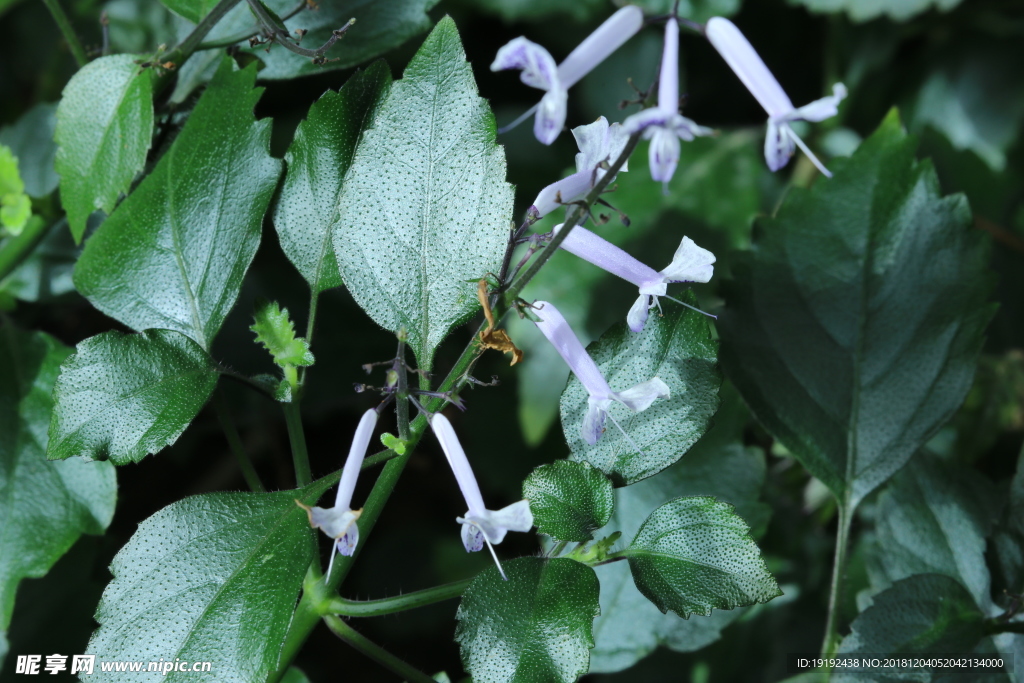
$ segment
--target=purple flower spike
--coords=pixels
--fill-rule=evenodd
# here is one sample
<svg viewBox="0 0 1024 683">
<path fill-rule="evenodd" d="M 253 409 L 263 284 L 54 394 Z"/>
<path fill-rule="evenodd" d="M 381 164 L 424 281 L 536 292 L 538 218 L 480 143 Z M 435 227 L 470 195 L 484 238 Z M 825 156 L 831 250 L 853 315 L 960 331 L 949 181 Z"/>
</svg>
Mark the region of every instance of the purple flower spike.
<svg viewBox="0 0 1024 683">
<path fill-rule="evenodd" d="M 353 555 L 358 542 L 359 535 L 357 522 L 362 510 L 351 510 L 351 501 L 364 457 L 378 419 L 378 413 L 374 408 L 364 413 L 357 427 L 353 441 L 341 475 L 334 508 L 309 507 L 295 501 L 308 512 L 310 526 L 320 529 L 327 535 L 335 540 L 335 547 L 338 553 L 347 556 Z M 334 559 L 333 551 L 326 576 L 329 578 Z"/>
<path fill-rule="evenodd" d="M 705 32 L 708 39 L 768 114 L 768 129 L 765 144 L 765 157 L 770 170 L 776 171 L 786 165 L 798 146 L 827 178 L 832 175 L 792 129 L 789 123 L 799 120 L 817 122 L 838 114 L 838 103 L 847 96 L 847 90 L 841 82 L 833 85 L 833 94 L 796 109 L 785 92 L 746 38 L 730 20 L 714 16 L 706 25 Z"/>
<path fill-rule="evenodd" d="M 540 321 L 536 323 L 538 328 L 553 345 L 588 392 L 588 410 L 583 422 L 581 435 L 588 444 L 595 445 L 602 435 L 612 402 L 617 401 L 635 412 L 645 411 L 657 398 L 669 398 L 670 388 L 658 377 L 638 384 L 621 392 L 613 392 L 598 368 L 564 318 L 552 303 L 537 300 L 534 305 Z M 638 450 L 637 444 L 631 444 Z M 624 431 L 623 435 L 629 440 Z"/>
<path fill-rule="evenodd" d="M 659 306 L 658 297 L 667 295 L 667 284 L 674 282 L 708 282 L 713 274 L 713 265 L 716 259 L 713 253 L 696 245 L 691 239 L 685 236 L 677 249 L 669 266 L 659 272 L 640 262 L 620 248 L 581 226 L 576 226 L 560 244 L 561 248 L 639 287 L 640 296 L 631 308 L 627 316 L 627 322 L 632 332 L 640 332 L 644 328 L 650 307 Z M 562 224 L 554 227 L 556 235 L 561 229 Z"/>
<path fill-rule="evenodd" d="M 507 580 L 493 547 L 502 542 L 508 531 L 528 532 L 533 526 L 533 517 L 528 501 L 522 500 L 494 512 L 485 508 L 481 493 L 465 453 L 448 419 L 438 412 L 431 420 L 431 425 L 451 467 L 468 506 L 468 510 L 464 517 L 459 517 L 455 520 L 462 525 L 462 540 L 467 551 L 474 552 L 481 550 L 486 543 L 503 578 Z"/>
<path fill-rule="evenodd" d="M 662 182 L 667 193 L 667 184 L 674 174 L 680 155 L 680 139 L 691 142 L 695 137 L 711 135 L 714 131 L 699 125 L 678 113 L 679 102 L 678 85 L 678 49 L 679 33 L 677 20 L 672 18 L 666 22 L 664 45 L 659 81 L 659 99 L 657 107 L 644 110 L 627 118 L 622 125 L 628 135 L 644 130 L 644 139 L 650 140 L 649 159 L 651 175 L 654 180 Z"/>
<path fill-rule="evenodd" d="M 544 188 L 538 195 L 528 213 L 536 218 L 540 218 L 563 205 L 583 199 L 600 179 L 607 173 L 606 166 L 614 162 L 622 153 L 628 141 L 628 136 L 624 132 L 621 125 L 616 123 L 610 125 L 605 117 L 601 116 L 593 123 L 577 127 L 572 131 L 580 150 L 576 157 L 577 172 Z M 620 171 L 628 171 L 628 162 L 621 167 Z"/>
<path fill-rule="evenodd" d="M 639 31 L 643 23 L 643 13 L 637 6 L 626 6 L 617 11 L 589 36 L 558 66 L 546 49 L 522 37 L 517 38 L 500 48 L 490 68 L 494 71 L 510 69 L 522 69 L 521 81 L 526 85 L 546 91 L 536 110 L 534 133 L 540 142 L 548 146 L 557 138 L 565 124 L 566 112 L 567 90 Z"/>
</svg>

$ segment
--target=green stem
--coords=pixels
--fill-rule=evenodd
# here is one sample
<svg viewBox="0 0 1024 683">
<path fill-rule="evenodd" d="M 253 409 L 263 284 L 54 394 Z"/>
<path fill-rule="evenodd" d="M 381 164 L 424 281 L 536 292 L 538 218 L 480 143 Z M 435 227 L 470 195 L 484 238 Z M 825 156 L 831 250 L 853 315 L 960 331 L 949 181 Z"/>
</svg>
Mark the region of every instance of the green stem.
<svg viewBox="0 0 1024 683">
<path fill-rule="evenodd" d="M 567 546 L 569 542 L 563 540 L 553 547 L 551 551 L 547 553 L 548 557 L 559 557 L 564 550 Z"/>
<path fill-rule="evenodd" d="M 20 234 L 8 238 L 0 246 L 0 282 L 12 272 L 33 252 L 35 248 L 43 239 L 51 226 L 41 219 L 35 218 L 29 220 Z"/>
<path fill-rule="evenodd" d="M 238 43 L 246 41 L 261 34 L 262 32 L 262 24 L 257 23 L 244 32 L 225 38 L 213 41 L 204 42 L 197 46 L 196 51 L 225 48 L 230 47 Z M 281 20 L 285 21 L 293 17 L 308 6 L 307 0 L 301 0 L 298 4 L 287 13 L 280 15 Z"/>
<path fill-rule="evenodd" d="M 48 8 L 65 39 L 79 67 L 83 67 L 89 62 L 84 49 L 63 9 L 59 4 L 57 0 L 43 0 L 44 5 Z"/>
<path fill-rule="evenodd" d="M 177 69 L 198 49 L 203 39 L 226 14 L 242 0 L 220 0 L 182 42 L 160 57 L 161 61 L 174 63 Z M 169 72 L 160 77 L 154 89 L 155 94 L 161 93 L 173 80 L 172 76 L 173 72 Z"/>
<path fill-rule="evenodd" d="M 399 455 L 398 453 L 388 448 L 387 450 L 379 452 L 364 459 L 360 471 L 363 471 L 369 468 L 393 459 Z"/>
<path fill-rule="evenodd" d="M 399 438 L 407 441 L 409 437 L 409 395 L 407 370 L 405 362 L 406 336 L 405 329 L 398 332 L 398 349 L 396 357 L 395 369 L 398 376 L 396 399 L 396 408 Z"/>
<path fill-rule="evenodd" d="M 285 415 L 286 422 L 292 454 L 297 486 L 301 487 L 311 483 L 312 477 L 310 465 L 300 412 L 298 397 L 293 397 L 292 402 L 281 404 Z"/>
<path fill-rule="evenodd" d="M 386 615 L 433 604 L 461 596 L 473 579 L 446 584 L 389 598 L 361 601 L 336 597 L 330 600 L 325 609 L 329 613 L 353 617 L 369 617 Z"/>
<path fill-rule="evenodd" d="M 277 671 L 273 672 L 268 676 L 267 683 L 276 683 L 282 679 L 287 672 L 290 664 L 309 636 L 321 617 L 316 607 L 318 601 L 314 592 L 304 591 L 292 618 L 279 658 L 280 666 Z"/>
<path fill-rule="evenodd" d="M 214 405 L 218 419 L 221 424 L 230 447 L 237 459 L 243 475 L 250 489 L 257 492 L 265 492 L 266 490 L 254 468 L 250 459 L 241 441 L 238 431 L 232 418 L 223 391 L 217 387 L 214 396 Z"/>
<path fill-rule="evenodd" d="M 434 679 L 401 660 L 353 629 L 340 618 L 329 614 L 324 619 L 325 623 L 338 638 L 410 683 L 435 683 Z"/>
<path fill-rule="evenodd" d="M 847 501 L 843 499 L 838 506 L 839 514 L 833 569 L 825 633 L 821 652 L 823 658 L 831 657 L 834 653 L 838 644 L 838 620 L 845 576 L 846 555 L 849 541 L 849 534 L 852 515 Z"/>
</svg>

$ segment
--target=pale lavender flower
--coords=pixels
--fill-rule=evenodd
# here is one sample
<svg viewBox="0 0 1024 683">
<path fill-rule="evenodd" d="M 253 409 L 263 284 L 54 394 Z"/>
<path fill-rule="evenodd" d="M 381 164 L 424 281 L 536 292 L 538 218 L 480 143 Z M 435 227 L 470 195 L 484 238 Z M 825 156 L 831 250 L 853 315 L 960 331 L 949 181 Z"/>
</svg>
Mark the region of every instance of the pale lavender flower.
<svg viewBox="0 0 1024 683">
<path fill-rule="evenodd" d="M 620 123 L 609 124 L 605 117 L 601 116 L 593 123 L 574 128 L 572 132 L 580 150 L 576 157 L 577 172 L 544 188 L 538 195 L 528 212 L 534 217 L 540 218 L 561 206 L 584 198 L 596 184 L 607 172 L 607 166 L 614 162 L 622 153 L 628 141 L 628 135 L 624 133 Z M 622 165 L 620 171 L 628 171 L 628 162 Z"/>
<path fill-rule="evenodd" d="M 538 318 L 537 327 L 554 346 L 589 394 L 587 411 L 582 424 L 581 435 L 588 444 L 595 445 L 602 435 L 612 402 L 616 401 L 636 412 L 645 411 L 657 398 L 669 398 L 670 390 L 663 380 L 656 377 L 619 392 L 613 392 L 598 368 L 564 318 L 553 304 L 541 300 L 534 303 L 535 313 Z M 613 422 L 628 440 L 633 443 L 613 418 Z"/>
<path fill-rule="evenodd" d="M 503 540 L 508 531 L 528 532 L 533 526 L 533 516 L 527 500 L 519 501 L 496 511 L 486 510 L 480 490 L 465 453 L 448 419 L 438 412 L 431 419 L 431 426 L 440 443 L 468 506 L 466 515 L 455 519 L 462 525 L 462 540 L 467 551 L 474 552 L 481 550 L 486 543 L 503 578 L 507 580 L 493 547 Z"/>
<path fill-rule="evenodd" d="M 349 556 L 353 555 L 358 542 L 359 535 L 357 522 L 362 510 L 351 510 L 351 502 L 362 463 L 379 415 L 375 409 L 370 409 L 364 413 L 357 427 L 353 441 L 340 478 L 334 508 L 307 507 L 297 500 L 295 501 L 306 510 L 312 527 L 319 528 L 327 535 L 335 540 L 334 546 L 340 555 Z M 332 550 L 330 562 L 326 576 L 330 576 L 335 554 Z"/>
<path fill-rule="evenodd" d="M 705 33 L 711 43 L 769 115 L 765 149 L 766 162 L 772 171 L 776 171 L 786 165 L 794 152 L 797 145 L 827 178 L 832 175 L 792 129 L 790 123 L 797 120 L 820 121 L 837 114 L 839 102 L 846 97 L 847 91 L 843 83 L 836 83 L 833 87 L 833 94 L 796 109 L 783 89 L 746 38 L 732 22 L 725 18 L 714 17 L 706 24 Z"/>
<path fill-rule="evenodd" d="M 664 44 L 659 81 L 658 106 L 644 110 L 627 118 L 623 124 L 625 132 L 631 135 L 641 130 L 645 131 L 642 137 L 651 141 L 649 152 L 650 171 L 653 179 L 662 182 L 667 192 L 667 184 L 674 174 L 680 155 L 680 140 L 691 141 L 698 136 L 710 135 L 714 132 L 679 114 L 678 64 L 679 29 L 675 17 L 666 21 Z"/>
<path fill-rule="evenodd" d="M 638 7 L 630 5 L 622 8 L 611 16 L 578 46 L 558 66 L 546 49 L 521 36 L 500 48 L 490 70 L 522 69 L 521 80 L 526 85 L 546 91 L 536 110 L 534 133 L 539 141 L 547 145 L 555 140 L 564 126 L 567 110 L 567 90 L 639 31 L 643 23 L 643 13 Z M 523 116 L 528 116 L 532 109 Z"/>
<path fill-rule="evenodd" d="M 632 331 L 639 332 L 644 328 L 650 307 L 659 306 L 658 297 L 667 295 L 667 284 L 675 282 L 708 282 L 713 274 L 713 265 L 716 259 L 713 253 L 696 245 L 692 239 L 684 236 L 669 265 L 659 272 L 642 263 L 620 248 L 581 226 L 575 226 L 560 244 L 561 248 L 639 287 L 640 295 L 627 315 L 627 323 Z M 563 228 L 561 224 L 554 227 L 555 235 Z"/>
</svg>

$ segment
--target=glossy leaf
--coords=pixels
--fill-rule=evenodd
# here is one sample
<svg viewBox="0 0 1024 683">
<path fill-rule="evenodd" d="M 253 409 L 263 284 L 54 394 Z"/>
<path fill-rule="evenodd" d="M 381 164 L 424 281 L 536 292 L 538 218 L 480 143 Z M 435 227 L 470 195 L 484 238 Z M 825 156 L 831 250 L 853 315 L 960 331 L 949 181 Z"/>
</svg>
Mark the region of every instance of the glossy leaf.
<svg viewBox="0 0 1024 683">
<path fill-rule="evenodd" d="M 80 342 L 76 353 L 65 361 L 54 388 L 55 406 L 50 424 L 47 457 L 61 460 L 73 456 L 109 460 L 118 465 L 135 462 L 175 442 L 209 398 L 218 380 L 217 365 L 207 353 L 188 337 L 170 330 L 149 330 L 139 334 L 124 334 L 112 330 Z"/>
<path fill-rule="evenodd" d="M 217 0 L 160 0 L 163 5 L 178 15 L 194 23 L 198 23 L 217 3 Z"/>
<path fill-rule="evenodd" d="M 494 119 L 485 100 L 480 99 L 453 20 L 442 18 L 408 66 L 401 81 L 395 82 L 359 146 L 342 188 L 333 245 L 343 279 L 355 299 L 379 325 L 395 332 L 405 327 L 421 368 L 430 369 L 435 348 L 454 325 L 464 321 L 478 309 L 475 280 L 499 268 L 508 237 L 513 188 L 505 182 L 504 150 L 495 143 Z"/>
<path fill-rule="evenodd" d="M 611 483 L 603 474 L 586 463 L 561 460 L 536 468 L 523 483 L 523 498 L 529 500 L 534 519 L 534 523 L 540 533 L 546 534 L 557 540 L 583 542 L 593 538 L 593 532 L 608 523 L 613 510 L 613 488 Z"/>
<path fill-rule="evenodd" d="M 588 671 L 589 650 L 593 645 L 591 625 L 598 612 L 598 580 L 590 567 L 566 558 L 546 559 L 535 557 L 521 557 L 503 564 L 508 581 L 502 579 L 496 568 L 490 567 L 479 574 L 463 595 L 456 617 L 459 621 L 454 639 L 461 644 L 463 664 L 476 683 L 527 683 L 535 681 L 572 682 Z"/>
<path fill-rule="evenodd" d="M 834 178 L 817 182 L 811 190 L 792 189 L 776 216 L 760 223 L 761 236 L 728 297 L 728 308 L 719 321 L 723 366 L 760 422 L 846 505 L 853 506 L 892 475 L 957 409 L 969 389 L 985 326 L 993 311 L 985 303 L 991 284 L 981 235 L 969 227 L 970 214 L 963 196 L 941 197 L 932 165 L 914 160 L 914 140 L 906 136 L 894 112 L 851 158 L 834 160 Z"/>
<path fill-rule="evenodd" d="M 990 579 L 985 560 L 986 539 L 997 513 L 995 489 L 987 479 L 973 470 L 921 452 L 894 478 L 879 496 L 876 521 L 877 548 L 874 554 L 888 581 L 892 582 L 914 574 L 934 573 L 949 576 L 967 588 L 982 609 L 991 606 Z"/>
<path fill-rule="evenodd" d="M 363 134 L 390 88 L 391 77 L 385 62 L 377 61 L 366 70 L 351 77 L 338 92 L 328 91 L 311 107 L 305 120 L 299 125 L 285 158 L 287 169 L 274 212 L 274 223 L 283 250 L 316 293 L 342 284 L 332 243 L 332 232 L 338 216 L 340 195 L 343 183 Z"/>
<path fill-rule="evenodd" d="M 905 21 L 918 14 L 934 9 L 945 12 L 959 5 L 962 0 L 789 0 L 791 4 L 801 4 L 811 11 L 824 13 L 845 12 L 854 22 L 864 22 L 883 16 L 896 21 Z"/>
<path fill-rule="evenodd" d="M 970 594 L 954 579 L 938 574 L 918 574 L 899 581 L 886 591 L 874 597 L 874 602 L 853 621 L 850 634 L 843 639 L 838 652 L 846 654 L 863 654 L 940 655 L 970 653 L 986 633 L 985 617 L 975 604 Z M 872 679 L 881 681 L 914 680 L 905 669 L 901 671 L 872 670 Z M 847 673 L 837 668 L 831 679 L 838 682 L 864 681 L 864 674 Z"/>
<path fill-rule="evenodd" d="M 255 121 L 253 109 L 263 89 L 253 89 L 255 66 L 235 72 L 232 60 L 226 57 L 175 141 L 148 176 L 89 240 L 73 274 L 76 286 L 97 308 L 136 330 L 160 328 L 182 331 L 207 350 L 239 293 L 244 275 L 259 243 L 261 223 L 278 178 L 281 162 L 269 156 L 270 120 Z"/>
<path fill-rule="evenodd" d="M 68 215 L 69 224 L 77 242 L 81 240 L 90 214 L 98 208 L 110 215 L 120 194 L 128 192 L 131 182 L 144 166 L 153 131 L 152 70 L 140 68 L 132 54 L 120 54 L 97 58 L 78 71 L 66 86 L 57 109 L 55 136 L 58 147 L 55 162 L 56 171 L 60 176 L 61 200 Z"/>
<path fill-rule="evenodd" d="M 86 649 L 101 660 L 210 661 L 217 681 L 243 683 L 265 679 L 279 665 L 278 656 L 290 622 L 303 577 L 313 557 L 312 534 L 305 511 L 296 505 L 296 499 L 312 506 L 329 486 L 322 480 L 300 490 L 269 493 L 216 493 L 189 497 L 168 506 L 142 522 L 130 541 L 117 553 L 110 568 L 114 577 L 104 592 L 95 616 L 100 625 Z M 153 675 L 118 672 L 102 673 L 96 670 L 95 681 L 149 681 Z M 170 673 L 165 680 L 187 680 L 188 674 Z"/>
<path fill-rule="evenodd" d="M 7 324 L 0 328 L 0 509 L 4 510 L 0 546 L 0 633 L 6 629 L 11 617 L 17 587 L 22 578 L 43 576 L 82 533 L 101 534 L 111 522 L 116 501 L 116 472 L 111 464 L 103 462 L 86 462 L 78 458 L 60 462 L 46 461 L 47 431 L 52 408 L 51 391 L 61 363 L 71 351 L 46 334 L 22 332 Z"/>
<path fill-rule="evenodd" d="M 782 594 L 774 578 L 768 570 L 757 546 L 749 535 L 749 527 L 730 505 L 707 496 L 676 498 L 656 509 L 643 524 L 625 553 L 638 589 L 664 613 L 671 609 L 684 618 L 692 614 L 710 615 L 713 608 L 726 609 L 766 602 Z"/>
<path fill-rule="evenodd" d="M 582 439 L 581 427 L 587 406 L 588 394 L 579 381 L 572 376 L 561 398 L 561 412 L 563 429 L 574 460 L 585 460 L 604 472 L 617 486 L 631 484 L 657 473 L 679 460 L 708 428 L 711 417 L 719 406 L 718 391 L 721 382 L 716 360 L 717 345 L 711 338 L 706 316 L 669 301 L 664 301 L 664 317 L 653 313 L 641 333 L 632 333 L 623 320 L 587 348 L 613 391 L 621 391 L 654 377 L 662 379 L 670 389 L 670 398 L 657 400 L 645 411 L 636 413 L 615 402 L 609 413 L 642 451 L 637 452 L 610 421 L 602 437 L 594 447 Z M 680 299 L 695 306 L 697 300 L 691 291 Z"/>
<path fill-rule="evenodd" d="M 626 540 L 632 539 L 652 510 L 680 495 L 712 495 L 735 506 L 737 513 L 751 526 L 754 537 L 764 530 L 770 510 L 767 505 L 758 501 L 766 470 L 764 455 L 758 448 L 746 448 L 732 439 L 742 426 L 742 420 L 734 430 L 727 426 L 722 415 L 729 403 L 725 403 L 715 419 L 716 424 L 691 450 L 684 459 L 657 475 L 636 484 L 615 490 L 615 512 L 609 524 L 597 533 L 598 537 L 621 529 Z M 664 614 L 636 588 L 627 563 L 617 562 L 595 568 L 601 583 L 601 614 L 594 622 L 595 647 L 591 654 L 591 672 L 611 672 L 626 669 L 661 645 L 680 652 L 696 651 L 719 639 L 724 628 L 743 615 L 744 609 L 714 610 L 710 616 L 692 615 L 686 620 L 673 613 Z"/>
</svg>

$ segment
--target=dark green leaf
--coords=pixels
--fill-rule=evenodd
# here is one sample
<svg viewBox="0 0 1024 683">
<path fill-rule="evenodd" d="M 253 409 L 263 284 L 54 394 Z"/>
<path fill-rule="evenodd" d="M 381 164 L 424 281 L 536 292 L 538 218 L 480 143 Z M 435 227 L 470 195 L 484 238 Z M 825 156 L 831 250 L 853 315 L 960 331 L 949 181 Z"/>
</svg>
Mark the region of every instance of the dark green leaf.
<svg viewBox="0 0 1024 683">
<path fill-rule="evenodd" d="M 56 171 L 60 176 L 61 200 L 67 213 L 72 233 L 78 242 L 82 238 L 89 215 L 98 208 L 110 214 L 120 194 L 127 192 L 133 179 L 143 168 L 151 142 L 153 126 L 152 71 L 138 67 L 132 54 L 121 54 L 97 58 L 75 74 L 65 88 L 57 110 L 55 137 L 58 147 L 55 162 Z"/>
<path fill-rule="evenodd" d="M 811 190 L 793 189 L 775 218 L 761 222 L 761 236 L 745 267 L 737 269 L 737 281 L 719 325 L 723 366 L 759 420 L 846 505 L 852 507 L 895 472 L 957 409 L 969 388 L 984 329 L 993 309 L 984 304 L 991 286 L 981 235 L 969 227 L 970 214 L 963 196 L 941 198 L 931 164 L 914 160 L 914 139 L 906 137 L 894 112 L 850 159 L 835 159 L 833 179 L 820 179 Z"/>
<path fill-rule="evenodd" d="M 889 589 L 875 596 L 873 603 L 852 622 L 850 634 L 843 639 L 838 652 L 847 654 L 904 655 L 937 655 L 970 653 L 985 634 L 985 618 L 968 592 L 955 580 L 944 575 L 918 574 L 897 582 Z M 920 673 L 915 678 L 908 669 L 887 671 L 871 670 L 871 679 L 880 682 L 908 680 L 921 680 Z M 847 673 L 837 668 L 831 678 L 838 683 L 864 681 L 864 674 Z"/>
<path fill-rule="evenodd" d="M 174 443 L 209 398 L 218 380 L 217 366 L 207 353 L 188 337 L 172 330 L 149 330 L 139 334 L 123 334 L 113 330 L 80 342 L 76 353 L 65 361 L 54 388 L 55 406 L 49 428 L 48 458 L 62 459 L 74 456 L 109 460 L 118 465 L 135 462 Z"/>
<path fill-rule="evenodd" d="M 574 460 L 585 460 L 607 474 L 616 485 L 628 485 L 657 473 L 679 460 L 708 428 L 711 417 L 719 406 L 718 391 L 721 382 L 716 363 L 717 344 L 711 339 L 709 324 L 702 314 L 669 301 L 664 301 L 665 316 L 651 315 L 642 333 L 631 332 L 623 320 L 587 348 L 614 392 L 621 391 L 658 376 L 669 386 L 671 397 L 657 400 L 644 412 L 635 413 L 616 402 L 609 413 L 642 451 L 637 452 L 610 421 L 603 436 L 594 447 L 589 445 L 581 437 L 581 425 L 587 408 L 588 392 L 574 376 L 570 380 L 561 398 L 561 414 L 564 433 Z M 693 306 L 697 302 L 691 290 L 681 298 Z"/>
<path fill-rule="evenodd" d="M 269 156 L 270 119 L 255 121 L 252 111 L 263 89 L 253 89 L 256 67 L 234 72 L 232 60 L 225 58 L 212 82 L 199 101 L 179 136 L 151 173 L 89 240 L 73 274 L 77 288 L 99 309 L 136 330 L 163 328 L 183 332 L 207 350 L 237 297 L 246 270 L 259 244 L 261 223 L 278 178 L 281 162 Z"/>
<path fill-rule="evenodd" d="M 678 16 L 697 22 L 705 22 L 713 16 L 733 16 L 740 8 L 741 0 L 677 0 L 660 0 L 637 0 L 631 3 L 624 0 L 615 0 L 617 5 L 635 4 L 642 8 L 646 14 L 655 15 L 663 15 L 676 12 Z"/>
<path fill-rule="evenodd" d="M 607 3 L 602 0 L 576 0 L 572 2 L 550 2 L 546 0 L 478 0 L 477 4 L 481 10 L 490 12 L 498 15 L 507 22 L 544 19 L 553 15 L 567 15 L 576 21 L 585 21 L 596 15 L 604 13 Z"/>
<path fill-rule="evenodd" d="M 394 332 L 404 327 L 422 369 L 431 368 L 434 350 L 451 328 L 478 310 L 475 279 L 498 270 L 508 237 L 512 204 L 512 187 L 505 182 L 504 150 L 495 143 L 494 119 L 485 100 L 480 99 L 453 20 L 442 18 L 408 66 L 401 81 L 395 82 L 355 153 L 338 202 L 340 209 L 334 233 L 334 247 L 343 280 L 355 299 L 378 324 Z"/>
<path fill-rule="evenodd" d="M 731 505 L 706 496 L 677 498 L 661 506 L 648 517 L 625 553 L 638 589 L 663 612 L 671 610 L 684 617 L 694 614 L 709 615 L 713 608 L 726 609 L 766 602 L 782 594 L 774 578 L 768 570 L 757 546 L 749 535 L 749 527 L 735 512 Z"/>
<path fill-rule="evenodd" d="M 57 149 L 54 140 L 57 107 L 53 104 L 41 103 L 30 109 L 14 124 L 0 128 L 0 144 L 10 147 L 17 159 L 26 194 L 37 198 L 47 196 L 57 187 L 59 180 L 54 167 L 54 161 Z"/>
<path fill-rule="evenodd" d="M 996 562 L 993 571 L 1004 586 L 1014 590 L 1024 582 L 1024 447 L 1022 447 L 1017 463 L 1017 471 L 1011 483 L 1008 501 L 992 539 L 992 548 Z"/>
<path fill-rule="evenodd" d="M 306 339 L 296 337 L 294 327 L 287 309 L 281 309 L 277 302 L 264 300 L 258 302 L 254 315 L 255 322 L 250 328 L 256 335 L 256 341 L 264 346 L 273 357 L 276 364 L 283 366 L 309 366 L 315 362 Z"/>
<path fill-rule="evenodd" d="M 879 496 L 875 524 L 877 536 L 876 559 L 889 583 L 916 574 L 931 573 L 948 575 L 967 588 L 982 609 L 991 606 L 989 573 L 985 564 L 986 540 L 996 515 L 996 493 L 991 483 L 976 471 L 957 464 L 943 461 L 922 451 L 894 477 Z"/>
<path fill-rule="evenodd" d="M 766 470 L 764 455 L 758 448 L 745 448 L 735 440 L 741 435 L 746 416 L 733 392 L 733 400 L 726 399 L 715 418 L 715 425 L 690 451 L 685 458 L 661 473 L 631 486 L 615 490 L 615 510 L 611 522 L 597 536 L 621 529 L 626 539 L 633 538 L 652 510 L 679 495 L 712 495 L 732 504 L 753 530 L 764 530 L 770 510 L 767 505 L 758 501 Z M 601 583 L 601 614 L 594 622 L 595 647 L 591 654 L 591 672 L 611 672 L 626 669 L 661 645 L 680 652 L 696 651 L 719 639 L 722 630 L 745 612 L 741 609 L 715 611 L 708 617 L 693 614 L 685 620 L 673 613 L 664 614 L 637 590 L 626 563 L 618 562 L 595 568 Z"/>
<path fill-rule="evenodd" d="M 934 8 L 943 11 L 948 11 L 960 4 L 961 0 L 893 0 L 875 1 L 853 0 L 789 0 L 790 4 L 802 5 L 813 12 L 831 13 L 845 11 L 854 22 L 862 22 L 884 16 L 896 21 L 905 21 L 916 15 Z"/>
<path fill-rule="evenodd" d="M 479 574 L 463 595 L 456 617 L 459 621 L 455 636 L 461 647 L 464 666 L 476 683 L 572 682 L 588 671 L 589 650 L 593 645 L 592 622 L 599 612 L 598 602 L 599 584 L 592 568 L 566 558 L 548 559 L 522 556 L 503 565 L 509 581 L 502 579 L 496 568 L 491 567 Z"/>
<path fill-rule="evenodd" d="M 316 293 L 342 284 L 334 251 L 331 244 L 333 228 L 338 218 L 339 200 L 343 182 L 364 132 L 390 88 L 391 77 L 385 62 L 379 61 L 349 79 L 339 92 L 327 91 L 310 109 L 305 121 L 299 124 L 286 156 L 287 170 L 274 212 L 274 223 L 284 252 Z"/>
<path fill-rule="evenodd" d="M 312 506 L 329 486 L 322 480 L 300 490 L 269 493 L 216 493 L 184 498 L 143 521 L 129 542 L 118 553 L 111 566 L 113 579 L 104 592 L 95 617 L 100 624 L 86 650 L 101 660 L 210 661 L 215 680 L 226 683 L 247 683 L 264 680 L 279 665 L 278 656 L 293 613 L 302 580 L 313 555 L 312 534 L 305 511 L 296 505 L 296 498 Z M 128 680 L 123 672 L 104 676 L 97 670 L 95 680 Z M 189 680 L 189 674 L 170 673 L 167 681 Z"/>
<path fill-rule="evenodd" d="M 613 510 L 613 488 L 611 483 L 603 474 L 586 463 L 561 460 L 536 468 L 523 483 L 523 497 L 529 501 L 535 524 L 539 532 L 558 540 L 584 542 L 593 538 L 593 532 L 608 523 Z"/>
<path fill-rule="evenodd" d="M 6 325 L 0 328 L 0 509 L 4 510 L 0 543 L 0 632 L 5 630 L 11 617 L 16 589 L 22 578 L 43 576 L 82 533 L 102 534 L 112 519 L 116 500 L 116 473 L 109 463 L 84 461 L 78 458 L 60 462 L 46 461 L 47 432 L 52 406 L 51 391 L 61 363 L 70 351 L 52 338 L 40 333 L 25 333 Z"/>
<path fill-rule="evenodd" d="M 72 280 L 72 270 L 82 248 L 76 245 L 67 227 L 66 219 L 62 219 L 47 230 L 47 235 L 25 260 L 0 283 L 0 291 L 23 301 L 47 301 L 75 290 Z"/>
<path fill-rule="evenodd" d="M 198 23 L 217 3 L 217 0 L 160 0 L 162 4 L 180 16 L 194 23 Z"/>
</svg>

